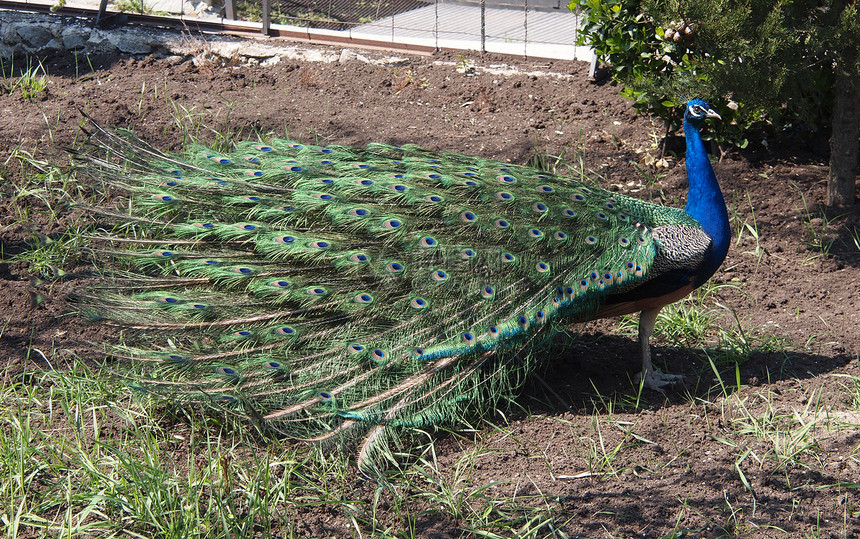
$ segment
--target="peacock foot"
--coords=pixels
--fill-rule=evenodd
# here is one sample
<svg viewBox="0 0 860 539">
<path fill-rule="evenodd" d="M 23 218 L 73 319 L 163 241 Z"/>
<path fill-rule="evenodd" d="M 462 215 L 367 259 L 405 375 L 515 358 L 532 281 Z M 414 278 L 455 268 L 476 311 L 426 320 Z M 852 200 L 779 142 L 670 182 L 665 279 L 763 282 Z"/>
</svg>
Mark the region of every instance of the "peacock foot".
<svg viewBox="0 0 860 539">
<path fill-rule="evenodd" d="M 654 369 L 650 369 L 644 372 L 644 387 L 665 394 L 665 388 L 676 384 L 684 379 L 683 375 L 666 374 Z M 643 376 L 643 372 L 640 372 L 635 379 L 637 383 L 641 381 Z"/>
</svg>

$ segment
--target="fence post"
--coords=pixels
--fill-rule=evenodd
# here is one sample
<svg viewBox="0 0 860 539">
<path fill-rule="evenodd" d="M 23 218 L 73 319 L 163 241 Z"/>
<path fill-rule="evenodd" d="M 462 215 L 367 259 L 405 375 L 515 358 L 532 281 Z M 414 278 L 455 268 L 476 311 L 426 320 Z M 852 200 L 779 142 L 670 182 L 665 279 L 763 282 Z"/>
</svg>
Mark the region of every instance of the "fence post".
<svg viewBox="0 0 860 539">
<path fill-rule="evenodd" d="M 262 0 L 262 35 L 269 35 L 270 25 L 270 0 Z"/>
<path fill-rule="evenodd" d="M 528 60 L 528 15 L 529 13 L 528 0 L 524 0 L 524 58 Z"/>
<path fill-rule="evenodd" d="M 225 0 L 225 14 L 227 19 L 234 20 L 236 19 L 235 10 L 235 0 Z"/>
<path fill-rule="evenodd" d="M 485 42 L 486 36 L 486 28 L 485 30 L 486 22 L 486 7 L 485 0 L 481 0 L 480 6 L 481 22 L 480 34 L 481 40 L 481 51 L 482 53 L 486 52 Z"/>
</svg>

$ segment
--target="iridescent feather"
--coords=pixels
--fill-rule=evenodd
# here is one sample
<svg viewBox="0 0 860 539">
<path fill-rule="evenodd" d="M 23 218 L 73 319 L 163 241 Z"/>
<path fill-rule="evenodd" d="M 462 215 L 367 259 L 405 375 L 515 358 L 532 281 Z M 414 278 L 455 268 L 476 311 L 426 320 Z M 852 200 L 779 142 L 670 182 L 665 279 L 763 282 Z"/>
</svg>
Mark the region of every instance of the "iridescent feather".
<svg viewBox="0 0 860 539">
<path fill-rule="evenodd" d="M 117 271 L 99 287 L 77 292 L 77 307 L 89 318 L 123 329 L 123 341 L 112 346 L 109 353 L 127 366 L 116 370 L 132 385 L 175 400 L 213 402 L 295 439 L 322 440 L 355 432 L 366 436 L 360 448 L 360 466 L 369 468 L 392 431 L 449 421 L 464 404 L 495 399 L 516 389 L 541 344 L 568 323 L 636 311 L 651 313 L 708 279 L 725 256 L 728 223 L 701 223 L 694 212 L 651 204 L 593 186 L 586 177 L 562 177 L 526 167 L 451 153 L 435 153 L 413 146 L 369 145 L 366 149 L 308 145 L 277 139 L 262 143 L 242 142 L 228 155 L 193 146 L 183 158 L 162 154 L 126 132 L 97 129 L 93 138 L 105 153 L 80 156 L 86 172 L 128 193 L 127 211 L 88 208 L 92 213 L 115 224 L 113 231 L 93 238 L 94 252 L 130 263 L 128 271 Z M 692 192 L 719 191 L 697 130 L 702 118 L 715 115 L 703 101 L 688 104 L 688 168 Z M 643 324 L 643 367 L 649 387 L 661 388 L 664 382 L 651 368 L 647 345 L 653 320 Z"/>
</svg>

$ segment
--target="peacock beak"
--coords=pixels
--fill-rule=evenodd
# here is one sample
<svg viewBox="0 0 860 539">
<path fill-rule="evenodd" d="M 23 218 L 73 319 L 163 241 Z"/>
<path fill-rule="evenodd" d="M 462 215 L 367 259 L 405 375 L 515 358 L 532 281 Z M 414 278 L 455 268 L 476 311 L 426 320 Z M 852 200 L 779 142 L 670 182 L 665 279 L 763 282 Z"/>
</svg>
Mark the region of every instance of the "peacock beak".
<svg viewBox="0 0 860 539">
<path fill-rule="evenodd" d="M 706 113 L 706 118 L 711 118 L 722 119 L 720 115 L 715 111 L 712 109 L 708 109 Z"/>
</svg>

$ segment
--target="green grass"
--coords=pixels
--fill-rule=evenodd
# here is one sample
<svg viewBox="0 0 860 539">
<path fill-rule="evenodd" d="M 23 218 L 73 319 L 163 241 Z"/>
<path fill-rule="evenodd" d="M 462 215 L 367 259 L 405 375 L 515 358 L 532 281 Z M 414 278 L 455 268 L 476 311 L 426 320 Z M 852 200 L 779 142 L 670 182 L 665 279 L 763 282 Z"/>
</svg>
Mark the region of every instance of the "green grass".
<svg viewBox="0 0 860 539">
<path fill-rule="evenodd" d="M 34 65 L 30 59 L 28 59 L 26 69 L 20 72 L 17 77 L 7 74 L 6 67 L 2 59 L 0 59 L 0 73 L 3 77 L 2 86 L 9 95 L 19 94 L 25 99 L 31 100 L 40 97 L 46 93 L 51 81 L 40 60 Z M 14 61 L 10 61 L 9 72 L 11 75 L 15 73 Z"/>
</svg>

